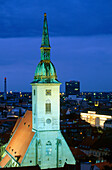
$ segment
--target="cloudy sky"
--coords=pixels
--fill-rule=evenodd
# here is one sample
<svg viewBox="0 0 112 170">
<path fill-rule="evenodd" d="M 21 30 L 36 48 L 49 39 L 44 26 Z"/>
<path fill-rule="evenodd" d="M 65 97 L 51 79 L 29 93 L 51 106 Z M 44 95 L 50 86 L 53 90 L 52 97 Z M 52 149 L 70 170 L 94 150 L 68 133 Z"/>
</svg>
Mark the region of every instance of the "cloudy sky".
<svg viewBox="0 0 112 170">
<path fill-rule="evenodd" d="M 49 31 L 51 47 L 51 59 L 55 66 L 57 71 L 58 78 L 62 83 L 61 91 L 64 91 L 64 82 L 71 80 L 79 80 L 81 83 L 81 91 L 112 91 L 112 80 L 111 76 L 112 72 L 112 10 L 112 1 L 110 0 L 64 0 L 5 0 L 1 0 L 0 3 L 0 91 L 3 91 L 3 79 L 6 75 L 7 78 L 8 90 L 19 91 L 31 91 L 30 83 L 33 79 L 34 74 L 36 67 L 40 60 L 40 48 L 42 32 L 44 12 L 48 13 L 47 15 Z"/>
</svg>

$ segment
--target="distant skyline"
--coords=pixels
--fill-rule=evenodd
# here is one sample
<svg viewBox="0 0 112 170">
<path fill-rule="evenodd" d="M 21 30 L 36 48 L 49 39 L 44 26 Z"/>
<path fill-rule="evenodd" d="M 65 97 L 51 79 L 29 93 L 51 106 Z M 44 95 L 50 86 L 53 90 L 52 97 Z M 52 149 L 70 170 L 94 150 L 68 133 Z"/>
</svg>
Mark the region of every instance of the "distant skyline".
<svg viewBox="0 0 112 170">
<path fill-rule="evenodd" d="M 61 90 L 64 91 L 64 85 L 65 81 L 75 80 L 79 80 L 81 85 L 81 91 L 112 91 L 112 81 L 111 77 L 112 71 L 112 11 L 111 9 L 112 5 L 112 1 L 96 0 L 92 1 L 86 0 L 85 1 L 79 0 L 74 1 L 72 0 L 58 0 L 56 1 L 52 0 L 47 1 L 43 0 L 42 1 L 36 0 L 30 1 L 32 0 L 11 0 L 10 2 L 7 0 L 4 1 L 0 1 L 0 61 L 0 91 L 4 91 L 3 90 L 4 77 L 7 77 L 7 90 L 18 91 L 31 91 L 30 83 L 33 79 L 36 67 L 40 60 L 40 49 L 43 24 L 44 12 L 48 13 L 47 14 L 48 26 L 50 38 L 51 50 L 51 60 L 56 68 L 58 79 L 62 83 Z"/>
</svg>

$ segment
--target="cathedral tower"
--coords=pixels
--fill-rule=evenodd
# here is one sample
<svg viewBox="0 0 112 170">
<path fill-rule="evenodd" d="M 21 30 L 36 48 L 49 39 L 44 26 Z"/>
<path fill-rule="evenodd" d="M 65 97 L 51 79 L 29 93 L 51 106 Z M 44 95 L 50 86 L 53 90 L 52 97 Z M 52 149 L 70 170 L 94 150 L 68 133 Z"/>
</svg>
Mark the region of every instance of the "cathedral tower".
<svg viewBox="0 0 112 170">
<path fill-rule="evenodd" d="M 42 39 L 42 43 L 40 48 L 41 50 L 41 60 L 37 66 L 35 73 L 34 80 L 31 84 L 32 86 L 32 111 L 27 110 L 23 118 L 19 118 L 14 128 L 12 136 L 8 143 L 6 148 L 6 152 L 1 162 L 0 163 L 0 167 L 5 167 L 26 166 L 34 166 L 38 164 L 41 169 L 56 168 L 64 166 L 65 162 L 69 164 L 75 164 L 76 162 L 66 142 L 61 133 L 60 128 L 60 85 L 61 83 L 57 80 L 57 76 L 55 68 L 53 64 L 50 59 L 50 48 L 51 50 L 49 39 L 48 28 L 46 14 L 44 14 L 44 21 Z"/>
<path fill-rule="evenodd" d="M 40 48 L 41 50 L 41 60 L 37 66 L 35 73 L 34 80 L 31 84 L 32 86 L 32 130 L 33 132 L 37 132 L 38 140 L 38 147 L 37 151 L 39 156 L 37 162 L 40 166 L 42 169 L 49 168 L 53 168 L 60 167 L 64 166 L 65 162 L 69 163 L 70 164 L 75 164 L 75 160 L 67 144 L 60 131 L 60 85 L 61 83 L 57 80 L 57 76 L 55 68 L 53 64 L 50 59 L 50 49 L 51 49 L 49 40 L 48 27 L 46 13 L 44 15 L 43 33 L 42 36 L 42 43 Z"/>
<path fill-rule="evenodd" d="M 60 128 L 60 84 L 61 84 L 57 79 L 56 71 L 54 66 L 50 59 L 50 52 L 51 46 L 50 48 L 49 38 L 47 21 L 46 14 L 44 14 L 44 21 L 42 39 L 42 43 L 40 48 L 41 50 L 41 60 L 39 64 L 38 64 L 35 72 L 34 81 L 31 83 L 32 87 L 32 108 L 33 120 L 32 118 L 33 131 L 38 130 L 38 131 L 45 130 L 59 130 Z"/>
</svg>

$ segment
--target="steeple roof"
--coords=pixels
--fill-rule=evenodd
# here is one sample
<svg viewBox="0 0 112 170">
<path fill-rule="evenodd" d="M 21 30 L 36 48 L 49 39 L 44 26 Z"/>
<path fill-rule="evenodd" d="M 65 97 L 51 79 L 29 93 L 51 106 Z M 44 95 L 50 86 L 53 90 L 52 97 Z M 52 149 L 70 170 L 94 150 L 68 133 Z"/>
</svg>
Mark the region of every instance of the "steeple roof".
<svg viewBox="0 0 112 170">
<path fill-rule="evenodd" d="M 37 66 L 35 73 L 34 80 L 32 83 L 59 83 L 58 79 L 57 81 L 57 76 L 55 68 L 53 64 L 50 59 L 50 50 L 51 46 L 50 48 L 49 35 L 48 31 L 47 16 L 45 12 L 44 15 L 44 19 L 43 28 L 42 41 L 40 49 L 41 49 L 41 60 Z"/>
<path fill-rule="evenodd" d="M 42 49 L 42 47 L 46 48 L 50 48 L 49 35 L 48 30 L 47 17 L 46 13 L 44 13 L 44 19 L 43 30 L 42 39 L 42 43 L 40 48 Z"/>
</svg>

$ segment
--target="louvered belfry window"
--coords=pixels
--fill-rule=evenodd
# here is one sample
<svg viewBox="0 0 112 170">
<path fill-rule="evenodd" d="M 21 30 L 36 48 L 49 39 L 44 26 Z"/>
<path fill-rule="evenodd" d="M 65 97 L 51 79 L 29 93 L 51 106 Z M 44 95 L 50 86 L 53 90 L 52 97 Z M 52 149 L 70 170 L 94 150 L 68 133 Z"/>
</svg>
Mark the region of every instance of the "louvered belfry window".
<svg viewBox="0 0 112 170">
<path fill-rule="evenodd" d="M 46 103 L 46 112 L 51 112 L 51 103 Z"/>
</svg>

